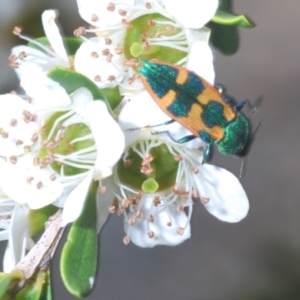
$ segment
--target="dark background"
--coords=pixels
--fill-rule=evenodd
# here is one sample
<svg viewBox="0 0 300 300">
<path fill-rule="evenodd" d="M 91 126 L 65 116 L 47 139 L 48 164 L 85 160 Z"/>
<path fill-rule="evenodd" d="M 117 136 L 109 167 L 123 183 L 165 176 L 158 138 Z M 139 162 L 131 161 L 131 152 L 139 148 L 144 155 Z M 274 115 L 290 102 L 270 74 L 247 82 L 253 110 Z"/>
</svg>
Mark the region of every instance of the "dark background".
<svg viewBox="0 0 300 300">
<path fill-rule="evenodd" d="M 153 249 L 141 249 L 133 245 L 125 246 L 122 241 L 124 235 L 122 217 L 112 217 L 103 230 L 100 240 L 100 266 L 95 291 L 86 299 L 97 299 L 108 300 L 113 299 L 150 300 L 154 299 L 193 300 L 300 300 L 300 207 L 299 158 L 300 106 L 299 101 L 300 79 L 300 55 L 299 0 L 266 0 L 254 1 L 240 0 L 234 2 L 234 12 L 245 13 L 258 25 L 253 29 L 240 29 L 240 47 L 238 53 L 230 58 L 214 51 L 216 80 L 227 87 L 228 93 L 238 99 L 247 99 L 255 106 L 259 98 L 263 95 L 263 101 L 259 108 L 259 113 L 250 118 L 255 127 L 261 120 L 261 125 L 255 136 L 255 140 L 246 161 L 245 173 L 242 183 L 249 196 L 250 210 L 246 219 L 236 224 L 228 224 L 219 221 L 207 213 L 199 203 L 195 207 L 192 221 L 193 237 L 178 247 L 157 247 Z M 10 34 L 14 25 L 26 25 L 26 33 L 36 37 L 42 34 L 42 26 L 38 33 L 35 27 L 43 10 L 49 8 L 58 8 L 61 14 L 60 22 L 66 34 L 70 34 L 83 23 L 79 17 L 75 0 L 32 1 L 28 0 L 0 0 L 0 84 L 1 94 L 17 87 L 18 82 L 13 71 L 8 68 L 7 59 L 11 47 L 21 42 Z M 54 299 L 75 299 L 65 291 L 59 275 L 59 249 L 53 267 Z M 241 160 L 216 154 L 213 159 L 212 163 L 226 168 L 238 176 Z M 2 242 L 0 246 L 4 248 L 6 243 Z"/>
</svg>

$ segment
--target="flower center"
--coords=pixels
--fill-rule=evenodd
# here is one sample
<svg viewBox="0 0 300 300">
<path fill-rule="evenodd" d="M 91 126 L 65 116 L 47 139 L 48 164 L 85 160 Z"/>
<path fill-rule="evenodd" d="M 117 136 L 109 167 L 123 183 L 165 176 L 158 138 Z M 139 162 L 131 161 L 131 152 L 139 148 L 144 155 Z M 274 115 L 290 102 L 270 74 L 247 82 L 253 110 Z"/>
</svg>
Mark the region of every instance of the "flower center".
<svg viewBox="0 0 300 300">
<path fill-rule="evenodd" d="M 136 143 L 126 150 L 122 161 L 117 166 L 118 170 L 114 173 L 117 190 L 115 191 L 116 201 L 110 208 L 110 213 L 115 213 L 119 215 L 124 214 L 126 224 L 130 227 L 144 222 L 142 226 L 147 228 L 145 234 L 150 238 L 155 238 L 158 224 L 167 228 L 173 228 L 178 235 L 183 235 L 192 215 L 193 198 L 198 198 L 199 194 L 194 188 L 194 182 L 193 177 L 198 171 L 197 166 L 199 163 L 198 158 L 201 157 L 202 151 L 198 153 L 193 153 L 195 158 L 191 155 L 185 147 L 173 145 L 156 140 L 145 140 Z M 125 245 L 130 242 L 130 237 L 126 236 L 124 240 Z M 187 216 L 184 218 L 180 217 L 181 213 Z M 181 223 L 177 222 L 180 218 Z"/>
<path fill-rule="evenodd" d="M 40 150 L 37 157 L 38 163 L 41 166 L 49 164 L 59 174 L 69 176 L 85 172 L 93 166 L 96 160 L 96 146 L 90 129 L 74 111 L 68 111 L 66 112 L 58 112 L 52 115 L 47 121 L 40 132 L 42 140 Z"/>
<path fill-rule="evenodd" d="M 130 23 L 131 27 L 126 30 L 126 35 L 124 43 L 124 54 L 127 59 L 131 59 L 138 58 L 142 60 L 149 60 L 153 58 L 173 63 L 177 63 L 182 62 L 188 51 L 188 43 L 183 29 L 177 24 L 164 16 L 157 13 L 152 14 L 146 14 L 134 20 Z"/>
<path fill-rule="evenodd" d="M 167 146 L 160 141 L 156 140 L 146 140 L 144 141 L 140 141 L 125 150 L 125 153 L 122 160 L 118 162 L 118 175 L 120 182 L 125 185 L 130 186 L 135 189 L 148 193 L 152 193 L 160 191 L 173 186 L 176 178 L 178 163 L 168 149 Z"/>
</svg>

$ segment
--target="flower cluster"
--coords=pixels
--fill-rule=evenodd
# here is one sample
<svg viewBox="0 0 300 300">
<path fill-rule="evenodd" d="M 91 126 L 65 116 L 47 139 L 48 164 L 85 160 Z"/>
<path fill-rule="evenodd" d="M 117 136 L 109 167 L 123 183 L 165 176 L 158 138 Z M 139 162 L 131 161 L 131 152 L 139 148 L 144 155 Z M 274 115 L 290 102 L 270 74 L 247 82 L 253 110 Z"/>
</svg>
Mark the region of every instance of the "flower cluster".
<svg viewBox="0 0 300 300">
<path fill-rule="evenodd" d="M 22 92 L 0 95 L 1 108 L 0 115 L 0 185 L 2 192 L 0 203 L 0 237 L 9 241 L 4 260 L 4 270 L 9 272 L 20 268 L 27 249 L 35 249 L 31 235 L 45 230 L 36 220 L 44 222 L 58 210 L 63 210 L 59 228 L 74 222 L 70 232 L 72 243 L 65 245 L 66 261 L 72 258 L 78 242 L 93 243 L 110 213 L 124 216 L 125 244 L 132 242 L 141 247 L 152 247 L 158 245 L 178 245 L 191 236 L 190 221 L 195 203 L 200 202 L 210 214 L 222 221 L 237 222 L 246 217 L 249 207 L 247 196 L 238 179 L 232 174 L 224 169 L 203 162 L 208 145 L 199 138 L 181 144 L 175 141 L 192 134 L 187 128 L 171 120 L 156 104 L 139 78 L 139 69 L 146 60 L 156 59 L 160 61 L 184 66 L 214 85 L 213 55 L 209 45 L 210 29 L 204 26 L 217 14 L 218 0 L 190 0 L 180 1 L 158 0 L 129 0 L 117 1 L 77 0 L 80 15 L 91 27 L 80 27 L 74 31 L 75 38 L 63 38 L 56 23 L 57 11 L 47 10 L 41 16 L 46 37 L 31 39 L 22 34 L 21 28 L 16 27 L 13 32 L 29 44 L 13 47 L 9 61 L 19 77 Z M 68 263 L 62 262 L 63 278 L 67 287 L 73 295 L 82 296 L 91 292 L 92 283 L 87 289 L 77 285 L 68 276 Z M 32 273 L 42 269 L 39 262 Z M 80 226 L 81 222 L 89 222 L 88 226 Z"/>
</svg>

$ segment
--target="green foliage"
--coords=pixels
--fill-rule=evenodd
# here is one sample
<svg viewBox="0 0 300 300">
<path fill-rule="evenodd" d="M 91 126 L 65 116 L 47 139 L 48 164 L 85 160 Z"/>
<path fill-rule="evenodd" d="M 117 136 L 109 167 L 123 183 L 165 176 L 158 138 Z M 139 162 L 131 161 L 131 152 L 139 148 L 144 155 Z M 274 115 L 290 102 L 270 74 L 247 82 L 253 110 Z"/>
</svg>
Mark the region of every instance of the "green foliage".
<svg viewBox="0 0 300 300">
<path fill-rule="evenodd" d="M 49 276 L 46 271 L 42 271 L 40 270 L 31 278 L 25 283 L 25 285 L 21 291 L 17 294 L 15 299 L 18 300 L 50 300 L 52 299 L 48 297 L 44 297 L 44 291 L 47 285 L 48 280 Z"/>
<path fill-rule="evenodd" d="M 212 19 L 213 22 L 223 25 L 231 26 L 235 26 L 247 28 L 251 28 L 255 26 L 254 25 L 245 15 L 242 15 L 236 16 L 224 11 L 220 10 L 218 10 L 215 15 Z"/>
<path fill-rule="evenodd" d="M 34 210 L 30 210 L 28 214 L 29 228 L 30 237 L 31 236 L 40 233 L 45 230 L 45 223 L 48 221 L 49 217 L 50 217 L 56 213 L 58 209 L 59 208 L 53 205 L 49 205 L 40 209 Z"/>
<path fill-rule="evenodd" d="M 102 92 L 90 79 L 85 76 L 81 74 L 64 67 L 58 66 L 56 66 L 49 71 L 47 75 L 48 77 L 57 82 L 65 89 L 68 94 L 71 94 L 81 87 L 84 87 L 88 89 L 92 94 L 94 99 L 97 100 L 101 99 L 104 100 L 106 99 L 105 95 Z"/>
<path fill-rule="evenodd" d="M 250 28 L 254 27 L 254 25 L 246 16 L 242 15 L 237 16 L 232 13 L 231 4 L 231 0 L 223 0 L 220 4 L 219 8 L 212 20 L 207 26 L 211 29 L 211 41 L 215 48 L 219 49 L 223 53 L 227 55 L 231 55 L 235 54 L 238 50 L 239 46 L 239 40 L 238 31 L 237 27 Z"/>
<path fill-rule="evenodd" d="M 96 226 L 97 218 L 96 201 L 96 197 L 98 185 L 98 182 L 93 182 L 90 187 L 83 210 L 80 216 L 73 224 L 70 230 L 68 237 L 61 254 L 60 268 L 62 279 L 68 291 L 77 297 L 83 297 L 88 295 L 92 290 L 96 274 L 98 250 L 98 238 Z"/>
<path fill-rule="evenodd" d="M 118 164 L 118 175 L 122 183 L 131 187 L 134 189 L 141 190 L 148 192 L 160 191 L 173 186 L 176 178 L 178 163 L 174 158 L 174 157 L 169 151 L 165 144 L 159 146 L 154 148 L 151 148 L 150 153 L 153 157 L 151 164 L 153 171 L 151 175 L 147 176 L 141 173 L 140 169 L 141 169 L 142 158 L 134 151 L 130 148 L 127 159 L 131 162 L 129 166 L 125 165 L 121 159 Z M 137 149 L 141 148 L 137 144 Z M 152 180 L 148 181 L 150 177 Z"/>
</svg>

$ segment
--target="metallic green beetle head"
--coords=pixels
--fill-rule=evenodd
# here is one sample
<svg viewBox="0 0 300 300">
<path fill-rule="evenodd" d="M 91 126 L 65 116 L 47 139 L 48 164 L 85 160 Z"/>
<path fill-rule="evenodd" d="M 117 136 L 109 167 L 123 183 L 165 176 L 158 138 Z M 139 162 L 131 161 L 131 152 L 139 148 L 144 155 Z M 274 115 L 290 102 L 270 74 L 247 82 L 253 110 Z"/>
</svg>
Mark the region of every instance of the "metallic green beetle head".
<svg viewBox="0 0 300 300">
<path fill-rule="evenodd" d="M 229 155 L 238 155 L 243 152 L 250 141 L 250 128 L 248 120 L 245 116 L 239 113 L 236 119 L 228 124 L 224 130 L 225 134 L 223 140 L 217 144 L 219 150 L 222 154 Z"/>
</svg>

